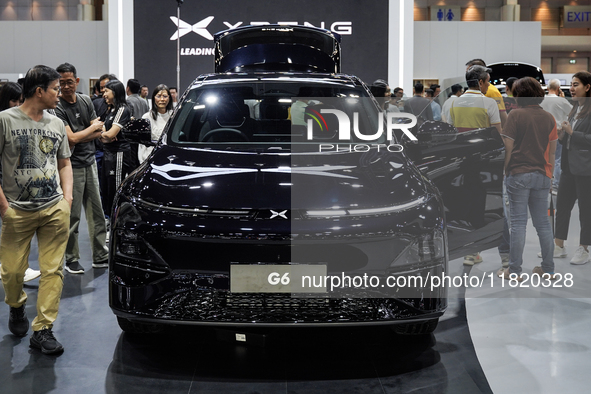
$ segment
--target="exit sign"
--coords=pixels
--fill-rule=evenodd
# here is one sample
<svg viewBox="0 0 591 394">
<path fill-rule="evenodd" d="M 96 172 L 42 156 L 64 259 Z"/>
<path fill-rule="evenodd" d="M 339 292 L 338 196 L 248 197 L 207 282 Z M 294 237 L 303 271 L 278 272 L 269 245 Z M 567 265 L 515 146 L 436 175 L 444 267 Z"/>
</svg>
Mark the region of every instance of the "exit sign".
<svg viewBox="0 0 591 394">
<path fill-rule="evenodd" d="M 564 6 L 563 17 L 563 27 L 568 28 L 591 28 L 591 6 Z"/>
</svg>

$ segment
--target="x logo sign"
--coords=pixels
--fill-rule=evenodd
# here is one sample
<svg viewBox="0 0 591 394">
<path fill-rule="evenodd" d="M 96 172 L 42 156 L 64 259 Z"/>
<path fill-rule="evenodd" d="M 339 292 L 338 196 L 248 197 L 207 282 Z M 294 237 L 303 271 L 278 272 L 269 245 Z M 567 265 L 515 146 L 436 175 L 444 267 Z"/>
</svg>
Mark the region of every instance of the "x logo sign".
<svg viewBox="0 0 591 394">
<path fill-rule="evenodd" d="M 286 215 L 287 210 L 283 210 L 282 212 L 277 212 L 273 210 L 269 210 L 271 211 L 271 215 L 270 219 L 272 219 L 278 216 L 284 219 L 288 219 Z"/>
<path fill-rule="evenodd" d="M 181 37 L 191 32 L 194 32 L 199 35 L 209 40 L 213 40 L 213 37 L 206 28 L 214 18 L 214 16 L 210 16 L 200 21 L 193 25 L 191 25 L 171 15 L 170 18 L 174 24 L 178 27 L 178 31 L 171 36 L 170 40 L 176 40 Z"/>
</svg>

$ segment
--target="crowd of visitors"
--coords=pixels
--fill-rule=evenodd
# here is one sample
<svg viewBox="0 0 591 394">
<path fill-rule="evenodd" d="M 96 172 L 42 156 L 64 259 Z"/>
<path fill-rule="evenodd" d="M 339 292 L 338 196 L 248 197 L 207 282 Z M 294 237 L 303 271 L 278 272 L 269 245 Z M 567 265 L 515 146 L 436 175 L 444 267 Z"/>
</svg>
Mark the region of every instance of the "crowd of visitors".
<svg viewBox="0 0 591 394">
<path fill-rule="evenodd" d="M 51 331 L 59 309 L 64 269 L 71 274 L 82 274 L 86 271 L 81 263 L 78 239 L 82 208 L 84 209 L 90 240 L 93 269 L 108 268 L 108 222 L 115 191 L 124 178 L 149 156 L 150 150 L 132 147 L 120 132 L 132 117 L 151 119 L 153 139 L 158 139 L 173 109 L 173 94 L 166 85 L 157 85 L 150 103 L 147 98 L 149 89 L 134 79 L 128 80 L 126 88 L 113 74 L 105 74 L 96 81 L 92 98 L 78 91 L 80 79 L 74 65 L 65 62 L 55 69 L 41 65 L 33 67 L 19 83 L 7 82 L 0 88 L 0 215 L 2 219 L 2 231 L 0 237 L 0 275 L 5 291 L 5 301 L 10 307 L 8 327 L 15 336 L 26 336 L 30 325 L 25 308 L 27 296 L 22 283 L 38 278 L 37 315 L 32 323 L 31 346 L 46 354 L 60 353 L 64 348 Z M 37 239 L 39 270 L 30 269 L 28 259 L 34 235 Z"/>
<path fill-rule="evenodd" d="M 482 59 L 473 59 L 466 63 L 466 90 L 459 84 L 454 84 L 448 90 L 446 99 L 439 97 L 439 85 L 432 85 L 427 88 L 421 83 L 414 84 L 413 97 L 396 101 L 396 109 L 413 114 L 423 121 L 441 120 L 455 126 L 458 133 L 489 127 L 495 128 L 505 145 L 505 164 L 503 185 L 504 229 L 499 251 L 502 265 L 498 275 L 508 279 L 513 274 L 520 280 L 526 226 L 529 211 L 540 241 L 542 264 L 533 268 L 533 274 L 547 275 L 550 280 L 554 278 L 554 258 L 565 258 L 568 254 L 565 244 L 567 237 L 571 214 L 574 204 L 578 201 L 581 230 L 577 247 L 569 263 L 576 265 L 586 264 L 591 261 L 588 248 L 591 241 L 591 199 L 585 198 L 591 191 L 591 74 L 585 71 L 577 73 L 572 78 L 570 92 L 573 98 L 566 100 L 558 80 L 549 80 L 546 94 L 538 81 L 530 77 L 522 78 L 510 77 L 504 83 L 504 96 L 498 88 L 490 84 L 490 71 Z M 386 80 L 377 80 L 369 87 L 375 98 L 388 97 L 384 109 L 393 101 Z M 556 228 L 555 233 L 548 213 L 550 193 L 556 196 Z M 464 265 L 470 266 L 484 261 L 478 252 L 464 257 Z M 463 210 L 470 211 L 469 203 Z M 470 183 L 471 179 L 464 179 L 464 183 Z"/>
</svg>

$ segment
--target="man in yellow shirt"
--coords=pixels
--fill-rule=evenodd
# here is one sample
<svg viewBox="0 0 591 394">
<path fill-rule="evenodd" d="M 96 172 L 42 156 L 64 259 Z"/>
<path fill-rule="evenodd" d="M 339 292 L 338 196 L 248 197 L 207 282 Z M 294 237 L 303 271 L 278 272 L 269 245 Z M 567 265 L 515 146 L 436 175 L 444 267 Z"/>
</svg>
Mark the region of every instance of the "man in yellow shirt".
<svg viewBox="0 0 591 394">
<path fill-rule="evenodd" d="M 509 226 L 507 221 L 508 213 L 507 206 L 505 206 L 506 211 L 505 215 L 503 235 L 502 241 L 498 248 L 502 263 L 502 267 L 504 268 L 508 267 L 509 263 L 510 235 Z M 494 85 L 490 84 L 484 96 L 494 99 L 498 107 L 501 124 L 501 128 L 504 127 L 507 120 L 507 114 L 503 98 L 499 90 Z M 472 265 L 483 261 L 479 253 L 470 255 L 465 256 L 464 263 L 466 265 Z M 481 59 L 472 59 L 466 63 L 466 71 L 468 71 L 471 67 L 476 65 L 486 67 L 486 63 Z M 503 199 L 508 202 L 508 197 L 505 191 L 505 187 L 503 187 Z"/>
<path fill-rule="evenodd" d="M 500 92 L 495 86 L 491 84 L 488 89 L 485 95 L 487 97 L 494 99 L 497 103 L 501 120 L 501 127 L 503 127 L 507 119 L 507 115 L 506 110 L 504 103 L 503 98 Z M 482 66 L 487 67 L 485 62 L 481 59 L 473 59 L 466 63 L 466 72 L 471 66 L 478 65 Z"/>
</svg>

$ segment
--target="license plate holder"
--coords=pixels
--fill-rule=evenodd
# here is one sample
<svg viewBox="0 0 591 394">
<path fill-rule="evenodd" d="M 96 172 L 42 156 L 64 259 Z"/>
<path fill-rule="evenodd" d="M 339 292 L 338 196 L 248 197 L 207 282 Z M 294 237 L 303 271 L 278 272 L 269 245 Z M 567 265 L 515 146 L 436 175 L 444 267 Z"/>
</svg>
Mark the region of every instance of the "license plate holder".
<svg viewBox="0 0 591 394">
<path fill-rule="evenodd" d="M 287 265 L 269 264 L 232 264 L 230 267 L 230 293 L 327 293 L 326 284 L 327 266 L 320 264 L 291 264 Z"/>
</svg>

